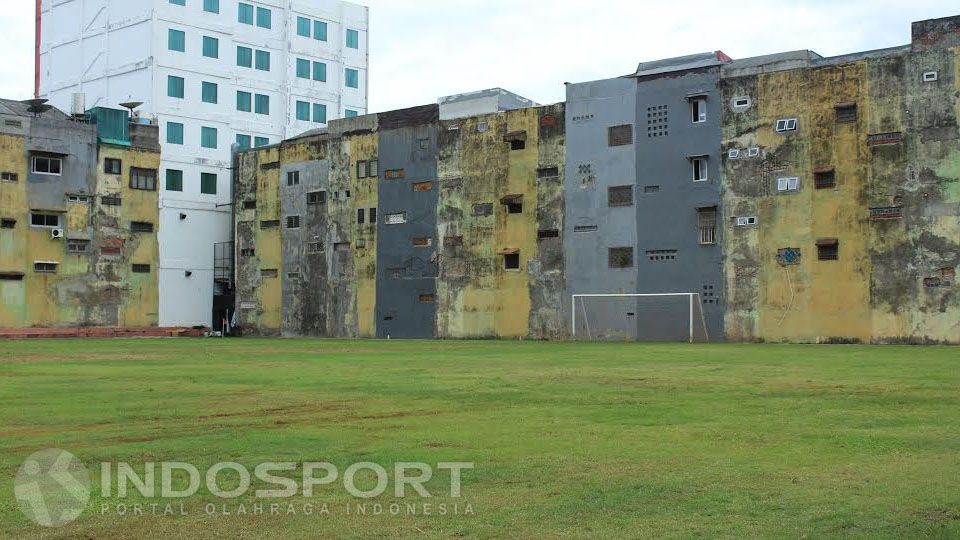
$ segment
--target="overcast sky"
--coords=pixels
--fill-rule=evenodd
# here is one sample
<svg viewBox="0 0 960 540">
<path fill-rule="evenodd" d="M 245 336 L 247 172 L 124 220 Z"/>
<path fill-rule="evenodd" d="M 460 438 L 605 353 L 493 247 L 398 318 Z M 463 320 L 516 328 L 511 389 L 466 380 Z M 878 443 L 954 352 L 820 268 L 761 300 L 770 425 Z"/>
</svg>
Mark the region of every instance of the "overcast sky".
<svg viewBox="0 0 960 540">
<path fill-rule="evenodd" d="M 371 8 L 370 112 L 436 102 L 439 96 L 501 86 L 544 104 L 564 100 L 563 81 L 578 82 L 622 75 L 634 70 L 638 62 L 720 49 L 735 58 L 807 48 L 827 56 L 910 43 L 910 21 L 960 14 L 960 4 L 954 0 L 754 0 L 718 3 L 712 0 L 656 1 L 638 0 L 360 0 Z M 0 11 L 0 29 L 6 36 L 7 52 L 0 62 L 0 97 L 28 99 L 33 87 L 34 0 L 0 0 L 6 9 Z"/>
</svg>

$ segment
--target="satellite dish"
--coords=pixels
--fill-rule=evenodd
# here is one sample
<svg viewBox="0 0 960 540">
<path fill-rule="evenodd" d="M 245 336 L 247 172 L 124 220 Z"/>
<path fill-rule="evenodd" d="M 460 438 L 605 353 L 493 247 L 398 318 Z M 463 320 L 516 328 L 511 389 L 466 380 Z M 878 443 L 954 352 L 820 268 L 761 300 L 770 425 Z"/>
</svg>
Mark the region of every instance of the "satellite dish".
<svg viewBox="0 0 960 540">
<path fill-rule="evenodd" d="M 132 101 L 128 102 L 120 103 L 120 106 L 129 109 L 132 115 L 134 110 L 144 104 L 142 103 L 144 102 Z"/>
<path fill-rule="evenodd" d="M 50 100 L 42 98 L 35 98 L 26 100 L 22 102 L 28 105 L 28 111 L 32 113 L 36 116 L 39 116 L 43 113 L 51 109 L 52 106 L 45 104 Z"/>
</svg>

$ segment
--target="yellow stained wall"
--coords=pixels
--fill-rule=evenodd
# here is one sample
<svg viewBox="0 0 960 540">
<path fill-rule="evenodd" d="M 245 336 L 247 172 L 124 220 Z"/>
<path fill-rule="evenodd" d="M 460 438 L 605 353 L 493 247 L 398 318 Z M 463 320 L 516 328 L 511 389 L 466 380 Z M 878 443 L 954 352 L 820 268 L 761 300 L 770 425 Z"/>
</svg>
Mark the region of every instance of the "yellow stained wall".
<svg viewBox="0 0 960 540">
<path fill-rule="evenodd" d="M 344 151 L 349 156 L 351 200 L 355 216 L 358 209 L 364 209 L 365 224 L 358 224 L 353 220 L 356 229 L 354 247 L 354 264 L 356 275 L 356 317 L 359 336 L 371 338 L 376 336 L 376 300 L 377 224 L 370 221 L 370 209 L 378 207 L 377 177 L 358 178 L 357 161 L 369 161 L 378 159 L 378 134 L 374 132 L 359 135 L 347 136 L 344 142 Z M 378 214 L 377 221 L 382 218 Z"/>
<path fill-rule="evenodd" d="M 280 166 L 263 169 L 264 164 L 279 163 L 280 153 L 277 146 L 256 151 L 258 158 L 255 162 L 260 169 L 255 172 L 257 181 L 257 206 L 255 227 L 256 249 L 261 275 L 256 278 L 260 281 L 257 290 L 257 297 L 259 316 L 259 327 L 280 332 L 281 324 L 281 276 L 283 271 L 282 262 L 280 234 L 282 223 L 278 227 L 263 229 L 262 221 L 281 221 L 281 207 L 279 194 L 280 176 Z M 277 270 L 277 277 L 263 277 L 262 270 L 273 269 Z"/>
<path fill-rule="evenodd" d="M 757 141 L 771 163 L 763 179 L 770 194 L 758 204 L 760 228 L 757 250 L 760 259 L 759 302 L 757 309 L 757 334 L 768 340 L 803 340 L 834 337 L 855 338 L 868 341 L 871 335 L 870 293 L 870 262 L 864 225 L 864 210 L 860 202 L 865 175 L 864 158 L 866 154 L 864 119 L 871 106 L 866 97 L 866 62 L 807 70 L 793 70 L 760 75 L 758 82 L 758 122 Z M 839 261 L 820 261 L 817 257 L 817 239 L 839 238 Z M 854 101 L 858 104 L 859 116 L 857 123 L 839 124 L 835 122 L 835 104 Z M 836 189 L 815 189 L 813 171 L 819 167 L 833 167 L 836 175 Z M 801 264 L 781 266 L 776 259 L 777 250 L 786 247 L 801 248 Z M 779 194 L 776 189 L 777 177 L 800 177 L 801 189 L 798 193 Z M 777 118 L 798 117 L 799 131 L 785 135 L 774 132 Z"/>
<path fill-rule="evenodd" d="M 507 155 L 509 164 L 505 181 L 498 189 L 497 199 L 510 195 L 518 194 L 523 196 L 523 212 L 519 214 L 508 214 L 506 206 L 498 204 L 495 208 L 496 224 L 495 240 L 498 250 L 520 249 L 520 268 L 516 270 L 505 270 L 502 260 L 498 261 L 496 279 L 496 325 L 495 330 L 497 337 L 523 337 L 529 334 L 530 296 L 528 262 L 537 258 L 537 197 L 536 174 L 539 158 L 538 135 L 538 109 L 527 108 L 506 112 L 507 133 L 526 132 L 525 148 L 521 150 L 510 150 Z"/>
<path fill-rule="evenodd" d="M 131 327 L 158 325 L 158 303 L 159 250 L 157 236 L 159 225 L 158 192 L 162 189 L 160 171 L 160 153 L 129 147 L 102 146 L 98 162 L 98 187 L 119 181 L 119 191 L 122 199 L 120 229 L 125 240 L 122 266 L 117 274 L 126 290 L 120 310 L 120 325 Z M 130 167 L 157 170 L 157 189 L 151 191 L 130 188 Z M 122 174 L 118 177 L 104 174 L 104 162 L 106 158 L 122 159 Z M 130 224 L 134 221 L 152 223 L 154 227 L 154 233 L 135 233 L 130 231 Z M 133 273 L 132 264 L 145 264 L 150 266 L 150 273 Z"/>
<path fill-rule="evenodd" d="M 23 255 L 27 252 L 28 238 L 24 233 L 29 227 L 29 214 L 27 207 L 25 186 L 27 173 L 24 138 L 20 136 L 0 134 L 0 170 L 17 174 L 18 182 L 0 181 L 0 217 L 16 219 L 15 229 L 0 229 L 0 272 L 15 272 L 24 274 L 24 280 L 0 280 L 0 327 L 22 327 L 27 325 L 27 315 L 26 278 L 32 271 Z"/>
</svg>

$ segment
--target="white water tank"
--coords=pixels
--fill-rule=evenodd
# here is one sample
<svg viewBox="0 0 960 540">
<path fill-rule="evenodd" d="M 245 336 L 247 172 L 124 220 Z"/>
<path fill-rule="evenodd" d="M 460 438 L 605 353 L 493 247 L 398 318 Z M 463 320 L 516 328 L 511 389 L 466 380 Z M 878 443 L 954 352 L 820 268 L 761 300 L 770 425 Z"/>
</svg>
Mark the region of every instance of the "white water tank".
<svg viewBox="0 0 960 540">
<path fill-rule="evenodd" d="M 85 103 L 85 93 L 73 93 L 72 96 L 71 115 L 81 115 L 85 114 L 86 110 Z"/>
</svg>

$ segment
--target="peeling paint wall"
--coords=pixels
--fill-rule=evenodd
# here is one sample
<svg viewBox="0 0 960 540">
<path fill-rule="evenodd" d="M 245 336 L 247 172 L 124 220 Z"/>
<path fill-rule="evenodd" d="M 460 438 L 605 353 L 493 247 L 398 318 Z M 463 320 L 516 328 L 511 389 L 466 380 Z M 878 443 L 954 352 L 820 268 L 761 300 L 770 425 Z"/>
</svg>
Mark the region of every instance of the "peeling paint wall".
<svg viewBox="0 0 960 540">
<path fill-rule="evenodd" d="M 443 122 L 440 130 L 439 167 L 438 239 L 441 243 L 440 276 L 437 288 L 438 336 L 449 338 L 503 338 L 518 337 L 547 338 L 560 336 L 559 298 L 562 294 L 562 223 L 563 105 L 530 108 Z M 506 269 L 506 255 L 518 255 L 517 269 Z M 556 232 L 540 239 L 540 230 Z M 511 214 L 507 203 L 519 204 Z"/>
<path fill-rule="evenodd" d="M 956 187 L 960 178 L 957 120 L 958 115 L 957 48 L 915 46 L 829 59 L 813 59 L 803 67 L 768 64 L 765 68 L 729 66 L 723 75 L 724 125 L 724 262 L 729 303 L 725 325 L 730 339 L 807 342 L 849 340 L 868 342 L 960 342 L 960 301 L 954 276 L 960 261 L 960 200 Z M 777 133 L 777 121 L 796 117 L 797 130 Z M 836 261 L 818 245 L 838 241 Z M 798 189 L 784 190 L 781 178 L 798 178 Z M 737 225 L 737 218 L 757 217 L 757 224 Z M 735 107 L 736 98 L 751 98 L 750 107 Z M 937 81 L 924 81 L 924 72 L 937 71 Z M 730 150 L 740 151 L 737 159 L 730 158 Z"/>
<path fill-rule="evenodd" d="M 0 217 L 10 221 L 0 231 L 0 298 L 0 327 L 72 327 L 79 326 L 150 327 L 158 324 L 157 244 L 158 202 L 156 186 L 149 190 L 131 188 L 131 167 L 158 172 L 160 156 L 154 126 L 139 126 L 136 145 L 99 144 L 95 126 L 68 120 L 56 110 L 39 117 L 4 115 L 4 133 L 0 134 L 0 166 L 7 180 L 0 181 Z M 32 172 L 33 157 L 49 157 L 62 160 L 61 174 L 41 174 Z M 53 215 L 46 226 L 33 225 L 30 214 Z M 106 171 L 105 160 L 120 160 L 119 174 Z M 51 236 L 55 228 L 64 230 L 62 239 Z"/>
</svg>

